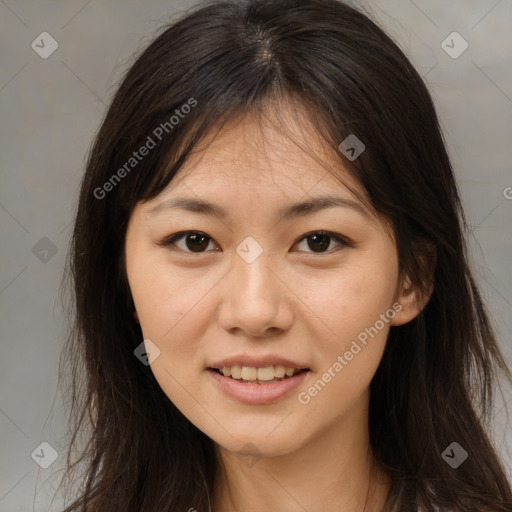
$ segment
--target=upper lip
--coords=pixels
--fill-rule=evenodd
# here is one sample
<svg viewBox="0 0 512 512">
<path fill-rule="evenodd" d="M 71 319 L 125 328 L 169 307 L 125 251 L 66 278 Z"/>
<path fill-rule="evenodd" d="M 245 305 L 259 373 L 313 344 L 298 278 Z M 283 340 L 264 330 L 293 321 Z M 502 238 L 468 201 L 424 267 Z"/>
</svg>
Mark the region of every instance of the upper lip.
<svg viewBox="0 0 512 512">
<path fill-rule="evenodd" d="M 262 368 L 272 366 L 283 366 L 286 368 L 292 368 L 301 370 L 310 368 L 307 365 L 278 356 L 274 355 L 267 355 L 257 356 L 244 354 L 246 355 L 233 356 L 217 360 L 210 365 L 210 368 L 221 369 L 224 367 L 231 367 L 236 365 L 250 367 Z"/>
</svg>

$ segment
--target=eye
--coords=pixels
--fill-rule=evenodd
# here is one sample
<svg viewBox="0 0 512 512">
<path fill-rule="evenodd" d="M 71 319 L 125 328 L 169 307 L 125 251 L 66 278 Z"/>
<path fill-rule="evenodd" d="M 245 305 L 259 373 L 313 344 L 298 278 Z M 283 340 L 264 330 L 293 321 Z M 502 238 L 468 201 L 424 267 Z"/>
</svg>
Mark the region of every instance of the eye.
<svg viewBox="0 0 512 512">
<path fill-rule="evenodd" d="M 178 247 L 186 252 L 200 253 L 209 247 L 209 240 L 213 240 L 209 236 L 202 232 L 192 231 L 183 232 L 177 233 L 168 237 L 156 245 L 163 247 L 167 247 L 175 245 L 178 240 L 184 239 L 185 243 L 185 247 Z"/>
<path fill-rule="evenodd" d="M 310 233 L 300 239 L 299 242 L 302 242 L 303 240 L 307 241 L 307 246 L 313 250 L 311 251 L 305 251 L 307 252 L 322 253 L 327 252 L 331 252 L 332 248 L 328 251 L 326 250 L 330 247 L 333 240 L 337 243 L 338 247 L 350 246 L 350 243 L 342 237 L 333 233 L 324 231 L 319 231 Z"/>
<path fill-rule="evenodd" d="M 213 240 L 205 233 L 197 231 L 187 231 L 174 234 L 157 243 L 158 246 L 165 247 L 175 246 L 186 252 L 197 253 L 206 252 L 210 244 Z M 334 248 L 329 249 L 333 241 L 340 247 L 344 247 L 352 245 L 347 240 L 340 236 L 330 232 L 322 231 L 316 231 L 308 234 L 302 237 L 295 245 L 303 241 L 307 241 L 307 246 L 313 250 L 307 252 L 322 253 L 331 252 Z M 184 246 L 179 246 L 176 242 L 184 240 Z"/>
</svg>

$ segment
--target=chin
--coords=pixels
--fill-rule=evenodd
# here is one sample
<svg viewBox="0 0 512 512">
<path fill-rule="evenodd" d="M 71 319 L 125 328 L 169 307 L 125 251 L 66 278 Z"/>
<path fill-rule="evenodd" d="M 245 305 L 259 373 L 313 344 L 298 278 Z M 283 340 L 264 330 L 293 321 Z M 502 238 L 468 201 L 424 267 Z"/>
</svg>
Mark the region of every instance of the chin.
<svg viewBox="0 0 512 512">
<path fill-rule="evenodd" d="M 222 437 L 212 438 L 214 442 L 227 451 L 236 453 L 241 456 L 268 457 L 274 457 L 288 455 L 298 450 L 303 444 L 304 440 L 298 438 L 294 433 L 288 432 L 282 432 L 279 434 L 275 431 L 269 434 L 273 430 L 265 428 L 261 433 L 249 430 L 244 432 L 240 431 L 230 431 L 233 437 L 224 434 Z"/>
</svg>

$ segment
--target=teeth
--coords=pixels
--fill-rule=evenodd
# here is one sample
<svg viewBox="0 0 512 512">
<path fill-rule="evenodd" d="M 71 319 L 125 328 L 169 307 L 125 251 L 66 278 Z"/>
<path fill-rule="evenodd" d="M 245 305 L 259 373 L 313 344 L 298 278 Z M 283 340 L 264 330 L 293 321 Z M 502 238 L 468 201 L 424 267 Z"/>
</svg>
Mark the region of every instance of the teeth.
<svg viewBox="0 0 512 512">
<path fill-rule="evenodd" d="M 274 379 L 275 377 L 275 373 L 273 365 L 268 367 L 260 368 L 257 369 L 257 379 L 259 380 L 266 381 L 270 381 Z"/>
<path fill-rule="evenodd" d="M 286 370 L 284 366 L 275 366 L 274 370 L 275 372 L 275 377 L 278 378 L 283 378 L 285 375 Z"/>
<path fill-rule="evenodd" d="M 257 374 L 257 369 L 253 367 L 247 367 L 243 366 L 241 370 L 241 378 L 244 380 L 256 380 Z"/>
<path fill-rule="evenodd" d="M 236 366 L 231 367 L 230 371 L 231 375 L 234 379 L 240 379 L 241 377 L 241 370 L 242 368 L 238 365 L 234 365 Z"/>
<path fill-rule="evenodd" d="M 254 381 L 260 381 L 269 382 L 275 379 L 283 379 L 285 376 L 290 377 L 299 372 L 299 369 L 287 368 L 278 365 L 259 368 L 235 365 L 231 367 L 223 367 L 221 370 L 222 374 L 227 377 L 231 377 L 237 380 Z"/>
</svg>

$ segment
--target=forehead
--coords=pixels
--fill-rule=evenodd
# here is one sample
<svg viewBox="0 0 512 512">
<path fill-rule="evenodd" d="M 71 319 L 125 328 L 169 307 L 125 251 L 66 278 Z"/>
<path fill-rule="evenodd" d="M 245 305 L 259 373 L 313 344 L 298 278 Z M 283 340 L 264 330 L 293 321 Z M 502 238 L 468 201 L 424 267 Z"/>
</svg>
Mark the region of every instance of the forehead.
<svg viewBox="0 0 512 512">
<path fill-rule="evenodd" d="M 321 138 L 307 114 L 302 108 L 282 107 L 278 110 L 266 109 L 265 113 L 238 115 L 232 118 L 219 130 L 207 136 L 196 147 L 184 165 L 173 179 L 169 189 L 173 190 L 186 185 L 200 191 L 242 190 L 247 193 L 265 188 L 271 193 L 290 195 L 294 197 L 305 195 L 311 192 L 323 193 L 336 191 L 354 197 L 354 192 L 361 198 L 366 198 L 365 191 L 344 166 L 340 155 Z"/>
</svg>

